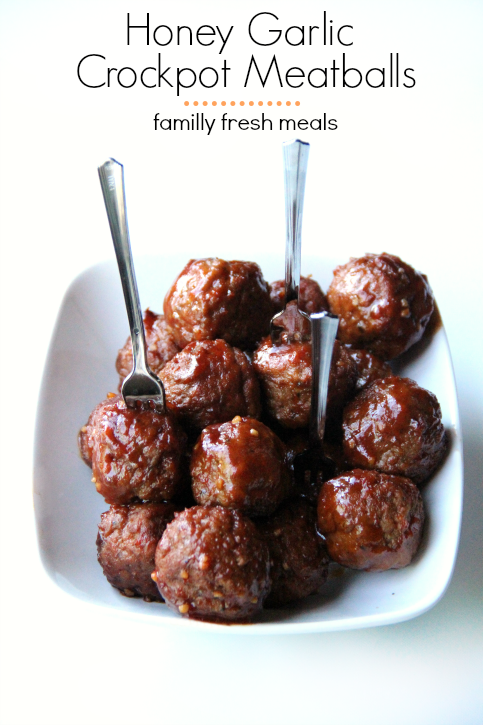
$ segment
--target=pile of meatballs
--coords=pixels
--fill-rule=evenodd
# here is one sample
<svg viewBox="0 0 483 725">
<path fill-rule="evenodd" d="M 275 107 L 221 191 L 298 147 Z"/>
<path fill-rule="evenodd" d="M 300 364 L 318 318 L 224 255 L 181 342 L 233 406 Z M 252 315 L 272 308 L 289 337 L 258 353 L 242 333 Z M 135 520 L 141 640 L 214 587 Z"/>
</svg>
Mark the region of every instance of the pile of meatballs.
<svg viewBox="0 0 483 725">
<path fill-rule="evenodd" d="M 288 304 L 284 317 L 287 334 L 275 345 L 269 334 L 271 317 L 284 308 L 284 282 L 266 283 L 257 263 L 209 258 L 189 261 L 164 298 L 164 316 L 147 309 L 144 315 L 149 364 L 165 387 L 166 409 L 163 413 L 148 405 L 127 408 L 120 394 L 111 393 L 97 405 L 78 435 L 81 456 L 92 469 L 92 482 L 110 507 L 101 517 L 97 539 L 98 559 L 110 584 L 126 596 L 164 602 L 183 616 L 218 622 L 251 621 L 265 608 L 279 607 L 301 599 L 323 588 L 331 561 L 352 569 L 378 571 L 408 566 L 419 547 L 425 515 L 419 487 L 431 476 L 444 457 L 447 441 L 437 397 L 410 379 L 393 375 L 390 363 L 421 339 L 436 310 L 428 279 L 393 254 L 366 254 L 336 268 L 326 296 L 313 278 L 301 278 L 299 305 L 307 314 L 327 310 L 339 316 L 339 330 L 332 357 L 324 453 L 333 462 L 334 477 L 305 485 L 294 474 L 297 457 L 308 449 L 312 377 L 311 337 L 293 331 L 297 314 Z M 130 339 L 119 352 L 115 365 L 122 381 L 133 367 Z"/>
</svg>

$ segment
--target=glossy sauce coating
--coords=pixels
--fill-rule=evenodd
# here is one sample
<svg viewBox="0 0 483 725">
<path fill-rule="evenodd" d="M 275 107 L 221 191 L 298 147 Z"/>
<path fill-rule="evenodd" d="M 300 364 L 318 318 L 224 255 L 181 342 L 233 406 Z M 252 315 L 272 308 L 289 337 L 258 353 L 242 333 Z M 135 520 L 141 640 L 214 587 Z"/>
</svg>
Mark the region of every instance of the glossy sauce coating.
<svg viewBox="0 0 483 725">
<path fill-rule="evenodd" d="M 192 488 L 194 497 L 199 504 L 210 505 L 218 505 L 239 510 L 243 513 L 252 516 L 270 515 L 288 495 L 291 488 L 291 475 L 284 445 L 276 435 L 264 424 L 252 418 L 236 416 L 232 421 L 207 427 L 202 433 L 192 453 L 191 464 Z"/>
<path fill-rule="evenodd" d="M 388 569 L 405 567 L 410 563 L 419 546 L 424 522 L 424 512 L 421 494 L 415 485 L 407 478 L 358 469 L 346 473 L 323 484 L 318 501 L 318 529 L 325 539 L 330 557 L 342 566 L 369 571 L 383 571 Z"/>
<path fill-rule="evenodd" d="M 179 350 L 169 329 L 163 315 L 159 315 L 148 309 L 144 313 L 144 323 L 147 351 L 147 361 L 150 368 L 156 375 L 164 366 Z M 119 351 L 116 362 L 116 369 L 120 376 L 120 384 L 131 371 L 133 366 L 133 359 L 131 338 L 129 337 L 124 346 Z"/>
<path fill-rule="evenodd" d="M 170 413 L 162 414 L 149 408 L 141 409 L 128 408 L 119 394 L 102 401 L 94 410 L 86 426 L 81 429 L 79 440 L 82 457 L 92 466 L 93 480 L 99 493 L 111 504 L 128 504 L 138 499 L 158 502 L 172 499 L 182 486 L 185 469 L 186 436 L 174 417 Z"/>
<path fill-rule="evenodd" d="M 112 505 L 109 510 L 102 514 L 97 537 L 98 560 L 109 583 L 127 596 L 141 596 L 148 600 L 162 600 L 160 593 L 151 577 L 154 567 L 155 550 L 167 524 L 172 520 L 176 509 L 171 503 L 144 503 L 125 506 Z"/>
<path fill-rule="evenodd" d="M 179 513 L 167 527 L 156 549 L 154 576 L 161 594 L 172 609 L 185 616 L 223 621 L 246 620 L 256 615 L 261 609 L 270 588 L 270 565 L 268 548 L 259 535 L 253 523 L 238 512 L 220 507 L 196 506 Z"/>
<path fill-rule="evenodd" d="M 333 280 L 327 293 L 331 311 L 340 317 L 338 336 L 340 340 L 357 348 L 366 348 L 384 360 L 390 360 L 400 355 L 421 338 L 434 308 L 434 299 L 426 277 L 395 256 L 384 253 L 379 255 L 369 254 L 357 259 L 353 258 L 346 264 L 335 268 Z"/>
<path fill-rule="evenodd" d="M 366 350 L 356 349 L 346 347 L 349 354 L 355 365 L 357 372 L 357 377 L 355 385 L 355 392 L 359 392 L 363 387 L 377 379 L 383 378 L 392 375 L 392 371 L 390 365 L 379 358 L 375 355 Z"/>
<path fill-rule="evenodd" d="M 300 309 L 308 314 L 324 311 L 329 309 L 328 300 L 317 282 L 310 277 L 306 277 L 300 276 L 299 298 L 298 301 Z M 281 311 L 284 307 L 285 293 L 285 280 L 278 280 L 270 284 L 270 296 L 274 313 Z"/>
<path fill-rule="evenodd" d="M 268 286 L 258 265 L 252 262 L 236 261 L 227 261 L 216 258 L 208 258 L 189 261 L 167 294 L 164 303 L 164 314 L 177 344 L 182 348 L 192 341 L 222 338 L 229 343 L 242 349 L 251 349 L 268 331 L 272 309 Z"/>
<path fill-rule="evenodd" d="M 204 341 L 191 343 L 166 364 L 160 373 L 160 377 L 165 387 L 167 407 L 186 425 L 199 430 L 211 424 L 226 421 L 237 415 L 247 415 L 258 418 L 261 412 L 259 384 L 250 360 L 244 352 L 232 347 L 223 340 Z"/>
<path fill-rule="evenodd" d="M 439 464 L 444 456 L 447 444 L 445 431 L 441 418 L 441 409 L 435 396 L 410 379 L 391 376 L 374 382 L 364 388 L 345 408 L 343 419 L 343 437 L 344 453 L 351 466 L 378 470 L 385 473 L 406 476 L 419 484 L 427 479 Z"/>
<path fill-rule="evenodd" d="M 315 508 L 302 499 L 287 501 L 273 516 L 268 519 L 257 522 L 257 526 L 269 548 L 271 559 L 271 569 L 272 587 L 266 602 L 267 607 L 277 607 L 303 598 L 317 591 L 327 580 L 329 560 L 324 542 L 316 532 L 316 513 Z"/>
<path fill-rule="evenodd" d="M 312 385 L 312 351 L 310 342 L 299 342 L 283 343 L 277 346 L 272 344 L 271 338 L 267 337 L 256 350 L 253 356 L 253 365 L 260 380 L 267 411 L 281 425 L 288 428 L 300 428 L 309 426 Z M 335 341 L 329 381 L 328 404 L 328 418 L 336 418 L 340 416 L 344 404 L 352 392 L 355 384 L 356 372 L 354 364 L 344 346 Z"/>
</svg>

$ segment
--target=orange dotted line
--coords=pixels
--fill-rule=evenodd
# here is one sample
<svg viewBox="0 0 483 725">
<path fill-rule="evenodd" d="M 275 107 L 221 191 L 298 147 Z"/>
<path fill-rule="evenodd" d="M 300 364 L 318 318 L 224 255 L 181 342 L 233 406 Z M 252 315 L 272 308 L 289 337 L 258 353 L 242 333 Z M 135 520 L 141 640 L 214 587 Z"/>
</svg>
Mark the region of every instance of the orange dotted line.
<svg viewBox="0 0 483 725">
<path fill-rule="evenodd" d="M 265 102 L 269 106 L 275 105 L 280 106 L 284 105 L 282 101 L 278 101 L 274 104 L 271 100 L 267 102 L 259 101 L 257 103 L 258 106 L 263 106 Z M 202 105 L 203 106 L 208 106 L 210 102 L 204 101 L 201 104 L 197 101 L 193 101 L 192 104 L 194 106 Z M 211 103 L 212 106 L 217 106 L 218 102 L 213 100 Z M 221 106 L 226 106 L 227 102 L 222 100 L 220 103 Z M 246 105 L 245 101 L 240 101 L 239 104 L 241 107 Z M 248 103 L 249 106 L 254 106 L 255 102 L 250 100 Z M 286 106 L 291 106 L 292 102 L 287 100 L 285 103 Z M 236 105 L 236 101 L 231 101 L 228 105 L 232 106 Z M 190 101 L 185 101 L 184 103 L 185 107 L 190 105 Z M 296 106 L 300 106 L 300 102 L 295 100 L 294 105 Z"/>
</svg>

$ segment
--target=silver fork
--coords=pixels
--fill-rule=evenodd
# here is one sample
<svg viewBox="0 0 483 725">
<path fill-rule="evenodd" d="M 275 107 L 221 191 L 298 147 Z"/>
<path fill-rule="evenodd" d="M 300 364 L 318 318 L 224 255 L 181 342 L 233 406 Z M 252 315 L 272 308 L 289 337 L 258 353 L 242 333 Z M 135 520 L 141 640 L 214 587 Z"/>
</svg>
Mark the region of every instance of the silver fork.
<svg viewBox="0 0 483 725">
<path fill-rule="evenodd" d="M 98 168 L 99 176 L 116 255 L 124 296 L 131 334 L 133 353 L 133 369 L 123 382 L 121 392 L 126 405 L 132 408 L 149 402 L 160 412 L 165 412 L 165 397 L 163 385 L 159 379 L 150 369 L 147 362 L 145 333 L 131 250 L 127 220 L 123 165 L 111 158 Z"/>
<path fill-rule="evenodd" d="M 300 310 L 298 304 L 300 280 L 301 258 L 301 236 L 305 187 L 310 145 L 300 140 L 294 140 L 283 144 L 285 210 L 286 228 L 285 271 L 285 298 L 283 311 L 273 316 L 270 327 L 272 343 L 278 346 L 284 334 L 284 340 L 290 341 L 288 333 L 284 325 L 284 314 L 289 303 L 296 301 L 299 320 L 294 328 L 302 330 L 309 319 L 308 315 Z"/>
</svg>

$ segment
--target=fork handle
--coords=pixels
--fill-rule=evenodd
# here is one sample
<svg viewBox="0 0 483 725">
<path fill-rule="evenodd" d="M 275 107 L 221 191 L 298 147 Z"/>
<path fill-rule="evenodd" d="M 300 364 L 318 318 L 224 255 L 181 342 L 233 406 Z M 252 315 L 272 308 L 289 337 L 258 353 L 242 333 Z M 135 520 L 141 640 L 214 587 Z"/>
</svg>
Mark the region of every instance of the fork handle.
<svg viewBox="0 0 483 725">
<path fill-rule="evenodd" d="M 131 334 L 133 353 L 134 369 L 147 370 L 146 351 L 146 345 L 143 320 L 133 263 L 127 219 L 124 180 L 124 169 L 122 164 L 111 158 L 98 168 L 99 176 L 114 246 L 122 285 Z"/>
<path fill-rule="evenodd" d="M 283 143 L 286 233 L 285 274 L 285 306 L 290 302 L 298 299 L 300 282 L 301 262 L 301 236 L 304 200 L 306 178 L 310 145 L 300 140 Z"/>
</svg>

